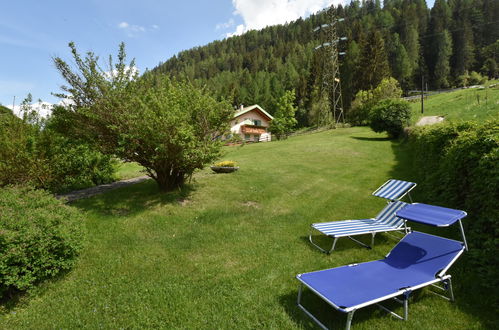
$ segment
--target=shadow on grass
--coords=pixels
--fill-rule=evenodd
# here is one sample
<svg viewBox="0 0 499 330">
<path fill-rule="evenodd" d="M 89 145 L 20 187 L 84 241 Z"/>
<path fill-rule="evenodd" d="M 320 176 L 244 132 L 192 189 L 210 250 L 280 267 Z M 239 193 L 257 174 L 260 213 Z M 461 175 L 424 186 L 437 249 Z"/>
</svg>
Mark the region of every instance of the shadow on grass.
<svg viewBox="0 0 499 330">
<path fill-rule="evenodd" d="M 347 318 L 347 314 L 336 310 L 323 300 L 308 289 L 304 287 L 302 293 L 301 305 L 303 306 L 324 324 L 328 329 L 341 329 L 345 328 Z M 306 329 L 317 329 L 317 324 L 301 310 L 297 305 L 297 298 L 299 283 L 297 280 L 297 286 L 296 291 L 279 297 L 279 301 L 288 315 L 298 327 Z M 403 321 L 398 320 L 374 305 L 359 309 L 355 312 L 352 322 L 352 327 L 355 328 L 366 322 L 371 322 L 374 318 L 384 323 L 387 329 L 390 325 L 396 325 L 403 326 Z M 402 305 L 392 300 L 381 303 L 386 307 L 402 316 L 403 310 Z M 410 299 L 410 303 L 424 303 L 425 295 L 421 294 L 421 290 L 414 293 Z M 391 324 L 390 320 L 395 322 Z"/>
<path fill-rule="evenodd" d="M 73 270 L 63 270 L 51 278 L 47 278 L 47 279 L 36 282 L 33 287 L 26 291 L 11 288 L 4 292 L 2 296 L 0 296 L 0 315 L 6 315 L 13 312 L 21 306 L 28 303 L 35 296 L 39 297 L 43 295 L 49 288 L 51 283 L 55 283 L 60 281 L 64 279 Z"/>
<path fill-rule="evenodd" d="M 140 183 L 111 191 L 85 199 L 76 201 L 72 205 L 82 210 L 94 212 L 94 213 L 107 216 L 124 216 L 133 215 L 141 212 L 146 209 L 161 205 L 176 203 L 181 204 L 188 200 L 189 195 L 195 190 L 194 184 L 185 184 L 182 188 L 168 192 L 163 192 L 159 190 L 157 184 L 152 180 L 148 180 Z"/>
<path fill-rule="evenodd" d="M 382 233 L 376 235 L 373 248 L 367 248 L 353 241 L 347 237 L 343 237 L 339 238 L 333 251 L 329 255 L 333 255 L 336 253 L 352 249 L 367 249 L 373 252 L 375 256 L 373 260 L 384 258 L 384 254 L 376 249 L 377 246 L 381 246 L 387 244 L 395 244 L 401 237 L 397 239 L 393 234 L 388 235 L 387 233 L 381 234 Z M 328 251 L 332 248 L 333 239 L 324 235 L 316 234 L 318 235 L 313 235 L 313 242 Z M 301 236 L 300 239 L 307 245 L 308 249 L 314 252 L 326 255 L 328 255 L 312 245 L 309 240 L 309 235 L 305 236 Z M 356 235 L 354 238 L 368 245 L 371 245 L 371 235 Z M 358 261 L 352 261 L 353 264 Z"/>
<path fill-rule="evenodd" d="M 383 142 L 392 140 L 392 138 L 386 137 L 361 137 L 353 136 L 350 138 L 362 141 L 368 141 L 379 142 Z"/>
</svg>

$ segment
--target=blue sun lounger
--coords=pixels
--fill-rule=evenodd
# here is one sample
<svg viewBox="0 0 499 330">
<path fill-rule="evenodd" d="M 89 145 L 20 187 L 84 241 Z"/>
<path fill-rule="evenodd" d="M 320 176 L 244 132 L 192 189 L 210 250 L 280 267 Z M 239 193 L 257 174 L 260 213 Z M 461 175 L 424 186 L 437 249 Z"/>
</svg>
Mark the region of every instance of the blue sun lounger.
<svg viewBox="0 0 499 330">
<path fill-rule="evenodd" d="M 300 282 L 297 302 L 298 306 L 319 325 L 326 330 L 328 328 L 301 304 L 302 290 L 305 286 L 338 311 L 347 313 L 346 329 L 350 329 L 353 316 L 355 311 L 364 307 L 376 304 L 393 315 L 401 319 L 408 320 L 408 298 L 413 291 L 430 285 L 435 286 L 447 292 L 448 297 L 442 296 L 452 301 L 454 300 L 451 283 L 451 276 L 445 273 L 464 251 L 465 245 L 461 242 L 419 232 L 411 232 L 400 241 L 384 259 L 363 263 L 350 265 L 302 274 L 295 276 Z M 404 305 L 404 316 L 400 316 L 378 303 L 392 298 Z M 444 287 L 435 285 L 440 282 Z"/>
<path fill-rule="evenodd" d="M 410 191 L 416 186 L 416 183 L 400 180 L 390 179 L 375 191 L 371 194 L 374 196 L 387 199 L 389 203 L 375 218 L 358 220 L 347 220 L 316 223 L 312 223 L 309 238 L 309 242 L 323 252 L 328 254 L 333 251 L 339 238 L 346 237 L 363 246 L 369 248 L 374 247 L 374 238 L 376 233 L 403 230 L 407 233 L 407 228 L 404 221 L 396 216 L 395 213 L 407 204 L 398 200 L 408 195 L 411 201 Z M 332 247 L 328 250 L 321 247 L 312 239 L 315 230 L 333 239 Z M 371 234 L 371 246 L 367 245 L 352 237 L 356 235 L 362 235 L 365 234 Z"/>
</svg>

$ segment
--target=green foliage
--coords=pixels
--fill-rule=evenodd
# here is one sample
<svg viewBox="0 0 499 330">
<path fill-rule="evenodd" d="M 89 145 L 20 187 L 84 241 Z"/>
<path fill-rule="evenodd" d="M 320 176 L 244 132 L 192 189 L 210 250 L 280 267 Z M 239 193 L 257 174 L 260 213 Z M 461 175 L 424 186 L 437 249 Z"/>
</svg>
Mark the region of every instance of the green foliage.
<svg viewBox="0 0 499 330">
<path fill-rule="evenodd" d="M 358 92 L 352 104 L 352 108 L 348 113 L 348 121 L 354 125 L 369 125 L 369 115 L 372 109 L 378 102 L 383 100 L 400 98 L 402 94 L 402 91 L 396 79 L 390 77 L 383 79 L 377 87 L 372 90 L 364 91 L 362 90 Z"/>
<path fill-rule="evenodd" d="M 384 78 L 390 77 L 390 68 L 389 66 L 385 48 L 385 43 L 380 32 L 376 30 L 372 30 L 368 35 L 361 45 L 362 50 L 360 60 L 361 67 L 359 69 L 359 79 L 358 84 L 359 88 L 365 90 L 372 89 L 379 85 Z"/>
<path fill-rule="evenodd" d="M 480 73 L 473 71 L 470 73 L 466 72 L 462 75 L 458 77 L 456 81 L 458 85 L 459 86 L 466 87 L 485 83 L 487 80 L 487 78 L 482 76 Z"/>
<path fill-rule="evenodd" d="M 11 184 L 29 184 L 35 187 L 47 189 L 53 192 L 61 192 L 111 182 L 114 178 L 113 163 L 111 157 L 103 155 L 91 145 L 82 141 L 75 140 L 66 137 L 52 129 L 52 120 L 58 119 L 56 114 L 46 121 L 40 119 L 29 103 L 29 97 L 23 104 L 23 120 L 10 113 L 0 114 L 0 186 Z"/>
<path fill-rule="evenodd" d="M 40 190 L 19 186 L 15 187 L 11 186 L 0 189 L 0 251 L 0 296 L 10 289 L 25 290 L 31 288 L 34 284 L 42 280 L 47 279 L 69 269 L 73 266 L 82 247 L 83 238 L 82 223 L 83 218 L 76 209 L 70 207 L 57 200 L 49 194 Z"/>
<path fill-rule="evenodd" d="M 499 189 L 499 121 L 494 120 L 479 124 L 467 122 L 456 124 L 438 125 L 416 129 L 411 134 L 409 139 L 414 158 L 413 162 L 418 182 L 426 200 L 434 204 L 467 210 L 468 217 L 464 219 L 464 225 L 470 247 L 468 262 L 478 273 L 480 278 L 480 285 L 489 289 L 496 288 L 499 284 L 497 273 L 499 265 L 499 257 L 497 253 L 497 247 L 499 243 L 499 210 L 497 206 L 499 202 L 497 193 Z"/>
<path fill-rule="evenodd" d="M 395 138 L 400 136 L 403 132 L 404 127 L 408 126 L 411 116 L 411 112 L 409 103 L 405 101 L 396 99 L 386 99 L 379 102 L 374 105 L 369 114 L 370 127 L 377 133 L 386 131 L 390 137 Z"/>
<path fill-rule="evenodd" d="M 295 94 L 294 90 L 292 91 L 286 91 L 284 95 L 279 99 L 276 113 L 273 120 L 271 121 L 269 129 L 272 134 L 279 140 L 287 137 L 287 136 L 296 125 L 297 123 L 295 116 L 296 109 L 294 105 L 295 98 Z"/>
<path fill-rule="evenodd" d="M 75 103 L 71 108 L 73 119 L 80 128 L 79 134 L 92 141 L 106 154 L 139 163 L 156 182 L 161 190 L 166 191 L 182 186 L 186 178 L 218 157 L 220 152 L 221 142 L 214 138 L 226 131 L 232 108 L 225 102 L 219 102 L 212 98 L 206 90 L 196 88 L 190 83 L 171 80 L 164 76 L 148 73 L 139 79 L 134 72 L 133 61 L 127 66 L 124 44 L 120 45 L 117 64 L 113 66 L 111 56 L 109 62 L 109 68 L 107 72 L 98 65 L 98 58 L 89 52 L 84 59 L 77 52 L 74 44 L 70 44 L 75 62 L 77 66 L 74 73 L 67 63 L 59 58 L 54 59 L 56 66 L 68 84 L 63 90 L 69 92 Z M 108 72 L 114 72 L 110 77 Z"/>
<path fill-rule="evenodd" d="M 440 88 L 445 88 L 449 87 L 448 79 L 450 72 L 450 67 L 449 60 L 452 53 L 452 41 L 450 35 L 447 30 L 445 30 L 437 36 L 436 41 L 437 42 L 435 51 L 437 52 L 437 60 L 435 65 L 434 74 L 434 85 L 437 89 Z"/>
</svg>

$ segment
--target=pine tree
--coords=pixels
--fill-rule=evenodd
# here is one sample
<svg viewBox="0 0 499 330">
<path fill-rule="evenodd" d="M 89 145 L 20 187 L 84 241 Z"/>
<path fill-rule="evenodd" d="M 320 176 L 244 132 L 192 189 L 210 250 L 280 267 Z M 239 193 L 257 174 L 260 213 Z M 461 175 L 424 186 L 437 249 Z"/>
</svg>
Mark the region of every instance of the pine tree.
<svg viewBox="0 0 499 330">
<path fill-rule="evenodd" d="M 438 34 L 437 44 L 435 50 L 437 56 L 437 60 L 435 65 L 434 74 L 434 84 L 435 88 L 444 88 L 449 86 L 448 78 L 450 73 L 450 65 L 449 60 L 452 53 L 452 41 L 449 33 L 446 29 L 442 33 Z"/>
<path fill-rule="evenodd" d="M 376 30 L 371 31 L 361 47 L 361 54 L 358 71 L 359 75 L 359 89 L 367 90 L 372 89 L 378 85 L 382 80 L 382 79 L 390 76 L 390 70 L 385 49 L 385 44 L 380 32 Z"/>
<path fill-rule="evenodd" d="M 393 37 L 393 47 L 392 51 L 390 55 L 392 67 L 392 75 L 402 84 L 405 82 L 407 82 L 411 75 L 411 63 L 408 55 L 404 45 L 400 41 L 399 36 L 396 32 Z"/>
</svg>

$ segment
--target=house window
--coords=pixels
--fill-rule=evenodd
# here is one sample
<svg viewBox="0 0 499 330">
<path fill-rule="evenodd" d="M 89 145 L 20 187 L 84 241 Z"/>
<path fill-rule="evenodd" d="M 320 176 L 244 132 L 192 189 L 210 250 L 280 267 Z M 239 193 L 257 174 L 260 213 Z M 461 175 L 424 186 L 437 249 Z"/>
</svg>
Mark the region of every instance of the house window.
<svg viewBox="0 0 499 330">
<path fill-rule="evenodd" d="M 248 141 L 250 140 L 251 136 L 250 134 L 245 134 L 245 140 Z"/>
<path fill-rule="evenodd" d="M 261 120 L 254 120 L 254 125 L 259 126 L 261 126 Z"/>
</svg>

